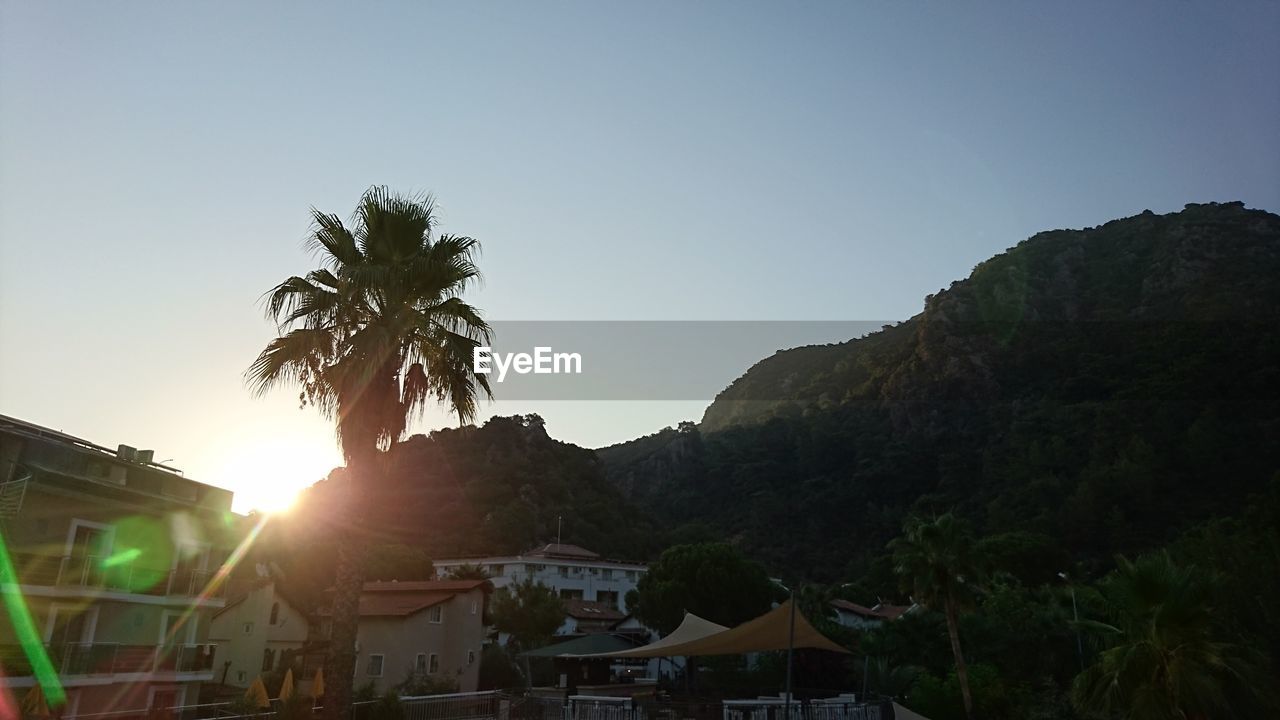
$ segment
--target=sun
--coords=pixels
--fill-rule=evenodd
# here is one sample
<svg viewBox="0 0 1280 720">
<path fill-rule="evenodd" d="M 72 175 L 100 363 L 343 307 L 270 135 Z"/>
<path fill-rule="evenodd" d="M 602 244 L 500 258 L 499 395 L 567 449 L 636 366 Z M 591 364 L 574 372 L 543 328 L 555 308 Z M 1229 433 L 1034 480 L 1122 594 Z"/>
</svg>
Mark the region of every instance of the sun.
<svg viewBox="0 0 1280 720">
<path fill-rule="evenodd" d="M 324 477 L 340 463 L 331 436 L 313 437 L 297 433 L 270 432 L 264 429 L 259 433 L 241 435 L 222 448 L 217 483 L 235 492 L 233 506 L 238 512 L 256 511 L 275 514 L 288 512 L 302 490 Z"/>
</svg>

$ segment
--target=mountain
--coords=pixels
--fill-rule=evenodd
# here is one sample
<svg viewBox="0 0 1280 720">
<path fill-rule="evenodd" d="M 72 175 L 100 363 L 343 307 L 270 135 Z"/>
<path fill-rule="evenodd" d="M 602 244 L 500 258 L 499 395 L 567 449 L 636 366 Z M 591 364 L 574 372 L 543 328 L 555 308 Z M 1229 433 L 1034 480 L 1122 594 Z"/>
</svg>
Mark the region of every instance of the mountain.
<svg viewBox="0 0 1280 720">
<path fill-rule="evenodd" d="M 597 451 L 613 484 L 676 538 L 727 537 L 780 573 L 808 574 L 820 579 L 886 575 L 883 545 L 898 533 L 905 515 L 957 509 L 987 533 L 1022 532 L 1068 560 L 1101 566 L 1114 554 L 1166 544 L 1181 529 L 1212 516 L 1233 513 L 1280 468 L 1280 368 L 1280 217 L 1235 203 L 1192 204 L 1176 214 L 1145 213 L 1092 228 L 1043 232 L 978 265 L 970 276 L 927 298 L 922 312 L 909 320 L 843 344 L 787 349 L 757 363 L 716 398 L 697 427 L 688 425 Z"/>
</svg>

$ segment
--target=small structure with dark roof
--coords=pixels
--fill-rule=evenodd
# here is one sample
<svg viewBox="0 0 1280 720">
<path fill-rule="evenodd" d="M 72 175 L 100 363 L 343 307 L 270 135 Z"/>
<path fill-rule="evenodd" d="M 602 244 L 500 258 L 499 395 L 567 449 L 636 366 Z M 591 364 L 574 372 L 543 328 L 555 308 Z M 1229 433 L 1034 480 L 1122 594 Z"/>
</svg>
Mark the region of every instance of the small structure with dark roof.
<svg viewBox="0 0 1280 720">
<path fill-rule="evenodd" d="M 847 627 L 862 628 L 870 628 L 877 627 L 883 623 L 893 621 L 917 607 L 916 605 L 893 605 L 882 603 L 869 607 L 841 599 L 831 600 L 831 605 L 836 612 L 836 619 L 838 623 Z"/>
</svg>

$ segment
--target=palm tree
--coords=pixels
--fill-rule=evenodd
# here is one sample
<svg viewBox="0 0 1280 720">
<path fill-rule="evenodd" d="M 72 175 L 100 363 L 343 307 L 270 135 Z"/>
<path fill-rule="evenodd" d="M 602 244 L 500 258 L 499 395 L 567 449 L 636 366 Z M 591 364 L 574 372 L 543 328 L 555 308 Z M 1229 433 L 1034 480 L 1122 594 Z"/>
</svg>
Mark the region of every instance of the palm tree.
<svg viewBox="0 0 1280 720">
<path fill-rule="evenodd" d="M 387 452 L 401 439 L 411 414 L 421 414 L 430 403 L 444 404 L 465 424 L 474 418 L 479 393 L 492 397 L 486 376 L 473 373 L 473 349 L 489 339 L 490 329 L 479 312 L 460 296 L 481 278 L 474 260 L 480 245 L 472 238 L 435 233 L 434 203 L 429 196 L 404 197 L 377 186 L 364 193 L 348 228 L 338 217 L 312 210 L 314 226 L 307 245 L 321 258 L 321 268 L 285 280 L 265 295 L 266 314 L 276 321 L 280 335 L 269 343 L 245 374 L 252 388 L 260 394 L 282 384 L 301 387 L 300 400 L 335 420 L 337 438 L 346 462 L 346 522 L 339 538 L 330 653 L 326 662 L 324 707 L 327 719 L 349 715 L 354 667 L 358 601 L 363 582 L 363 529 L 370 493 L 352 487 L 375 484 L 384 476 Z"/>
<path fill-rule="evenodd" d="M 932 609 L 941 609 L 944 613 L 966 716 L 972 718 L 972 700 L 968 680 L 968 672 L 962 651 L 958 630 L 959 610 L 970 599 L 972 585 L 980 573 L 981 565 L 974 551 L 974 542 L 968 527 L 950 512 L 930 521 L 915 517 L 908 519 L 904 526 L 904 534 L 890 543 L 894 559 L 894 569 L 906 591 L 910 592 L 916 602 Z"/>
<path fill-rule="evenodd" d="M 1257 654 L 1213 639 L 1211 596 L 1212 583 L 1193 566 L 1179 567 L 1165 552 L 1141 557 L 1134 561 L 1117 557 L 1118 568 L 1101 583 L 1100 589 L 1108 623 L 1084 622 L 1080 625 L 1101 635 L 1107 648 L 1073 682 L 1072 701 L 1082 713 L 1136 720 L 1184 718 L 1271 716 L 1278 710 L 1272 688 L 1275 680 L 1262 671 L 1264 663 Z"/>
</svg>

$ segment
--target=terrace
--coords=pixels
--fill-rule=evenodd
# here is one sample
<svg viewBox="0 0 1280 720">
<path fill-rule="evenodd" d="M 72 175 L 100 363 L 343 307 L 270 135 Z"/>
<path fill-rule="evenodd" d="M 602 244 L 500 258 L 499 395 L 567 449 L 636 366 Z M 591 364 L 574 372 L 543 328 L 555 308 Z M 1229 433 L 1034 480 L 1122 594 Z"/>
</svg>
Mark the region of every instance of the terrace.
<svg viewBox="0 0 1280 720">
<path fill-rule="evenodd" d="M 212 584 L 216 571 L 181 568 L 156 568 L 129 561 L 112 563 L 112 558 L 86 555 L 60 557 L 27 553 L 13 553 L 12 558 L 21 585 L 79 589 L 96 592 L 105 591 L 161 597 L 195 597 L 203 595 L 207 598 L 220 599 L 224 597 L 225 587 L 222 583 Z"/>
</svg>

